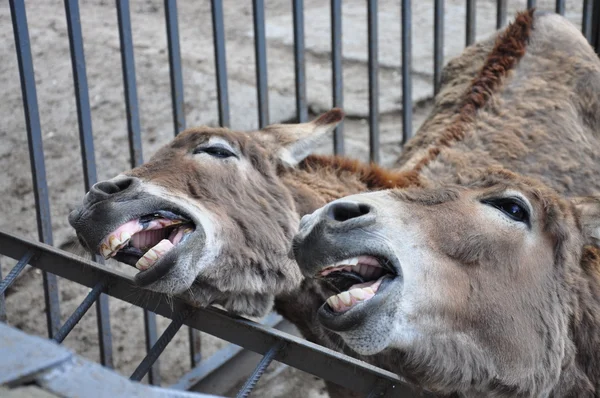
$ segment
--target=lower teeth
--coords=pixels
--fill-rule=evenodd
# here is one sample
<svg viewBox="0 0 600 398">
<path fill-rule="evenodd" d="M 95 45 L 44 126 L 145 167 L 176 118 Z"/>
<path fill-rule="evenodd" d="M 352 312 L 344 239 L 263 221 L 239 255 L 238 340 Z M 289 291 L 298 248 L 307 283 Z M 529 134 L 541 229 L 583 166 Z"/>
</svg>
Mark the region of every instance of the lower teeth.
<svg viewBox="0 0 600 398">
<path fill-rule="evenodd" d="M 146 252 L 143 257 L 138 260 L 136 264 L 136 268 L 143 271 L 153 266 L 156 262 L 160 258 L 174 247 L 170 240 L 164 239 L 157 244 Z"/>
</svg>

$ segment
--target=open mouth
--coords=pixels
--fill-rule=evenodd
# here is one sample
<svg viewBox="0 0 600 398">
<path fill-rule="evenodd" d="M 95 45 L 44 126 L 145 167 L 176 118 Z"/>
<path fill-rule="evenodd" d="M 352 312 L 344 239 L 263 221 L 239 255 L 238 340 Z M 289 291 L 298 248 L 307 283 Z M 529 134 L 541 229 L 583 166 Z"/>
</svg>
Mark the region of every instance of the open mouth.
<svg viewBox="0 0 600 398">
<path fill-rule="evenodd" d="M 164 210 L 160 210 L 150 214 L 131 220 L 120 226 L 101 241 L 99 248 L 100 253 L 106 260 L 113 257 L 119 261 L 134 266 L 142 272 L 152 267 L 167 253 L 179 245 L 185 242 L 195 229 L 194 223 L 186 217 Z"/>
<path fill-rule="evenodd" d="M 392 270 L 387 261 L 370 256 L 364 255 L 339 261 L 325 268 L 320 271 L 318 277 L 327 282 L 331 288 L 339 293 L 327 299 L 326 304 L 333 313 L 340 314 L 345 312 L 373 298 L 383 288 L 382 284 L 386 278 L 393 278 L 397 276 L 395 271 Z"/>
</svg>

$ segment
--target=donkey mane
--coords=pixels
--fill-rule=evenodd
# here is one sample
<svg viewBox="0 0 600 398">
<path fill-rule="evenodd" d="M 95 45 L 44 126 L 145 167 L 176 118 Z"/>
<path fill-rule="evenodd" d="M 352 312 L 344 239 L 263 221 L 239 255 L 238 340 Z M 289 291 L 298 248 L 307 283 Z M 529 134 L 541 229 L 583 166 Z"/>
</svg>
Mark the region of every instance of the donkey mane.
<svg viewBox="0 0 600 398">
<path fill-rule="evenodd" d="M 429 149 L 427 153 L 415 166 L 413 170 L 418 173 L 438 156 L 444 147 L 449 147 L 454 143 L 463 139 L 467 133 L 469 125 L 473 122 L 477 111 L 485 105 L 492 95 L 499 87 L 504 77 L 514 68 L 525 53 L 526 48 L 533 26 L 533 14 L 536 9 L 533 8 L 518 14 L 514 22 L 509 25 L 502 34 L 497 37 L 494 47 L 487 57 L 483 66 L 466 91 L 454 121 L 443 133 Z"/>
<path fill-rule="evenodd" d="M 361 162 L 357 160 L 336 156 L 311 155 L 304 160 L 299 164 L 299 168 L 310 172 L 319 169 L 329 169 L 338 173 L 349 173 L 358 177 L 365 184 L 368 189 L 389 189 L 399 187 L 417 186 L 421 184 L 417 173 L 400 173 L 387 170 L 373 163 L 367 164 Z"/>
</svg>

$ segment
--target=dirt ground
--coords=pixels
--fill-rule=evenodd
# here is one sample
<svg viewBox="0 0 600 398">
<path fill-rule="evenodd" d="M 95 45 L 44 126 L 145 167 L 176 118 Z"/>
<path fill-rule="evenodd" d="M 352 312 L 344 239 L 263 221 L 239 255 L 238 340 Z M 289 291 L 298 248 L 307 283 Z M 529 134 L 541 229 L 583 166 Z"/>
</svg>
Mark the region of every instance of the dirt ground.
<svg viewBox="0 0 600 398">
<path fill-rule="evenodd" d="M 66 216 L 82 198 L 84 190 L 68 39 L 63 3 L 58 0 L 37 0 L 26 2 L 39 103 L 55 246 L 67 248 L 72 235 Z M 129 167 L 126 114 L 124 104 L 116 9 L 112 0 L 87 0 L 80 2 L 98 179 L 107 179 Z M 0 229 L 33 239 L 37 238 L 33 193 L 15 48 L 8 2 L 0 4 L 0 121 Z M 173 137 L 169 76 L 163 2 L 158 0 L 131 0 L 131 11 L 144 156 L 148 157 Z M 187 126 L 218 124 L 214 70 L 210 1 L 180 1 L 178 5 Z M 352 157 L 368 160 L 368 101 L 366 27 L 366 8 L 362 0 L 344 2 L 343 18 L 344 78 L 346 152 Z M 252 129 L 257 127 L 252 12 L 251 1 L 224 0 L 230 99 L 232 129 Z M 400 9 L 397 1 L 383 0 L 379 2 L 381 143 L 383 164 L 389 166 L 401 151 Z M 271 122 L 292 120 L 295 114 L 293 41 L 290 2 L 267 0 L 266 5 L 269 83 L 269 109 Z M 329 4 L 320 0 L 305 0 L 305 19 L 308 104 L 313 115 L 331 107 L 331 85 L 329 19 Z M 433 2 L 413 2 L 413 73 L 414 131 L 429 113 L 432 94 L 432 34 Z M 144 355 L 143 316 L 139 308 L 111 299 L 110 303 L 115 367 L 119 373 L 130 375 Z M 45 336 L 46 330 L 41 274 L 37 269 L 25 273 L 7 293 L 7 322 L 32 334 Z M 256 396 L 283 397 L 326 397 L 322 380 L 290 368 L 280 368 L 261 380 Z M 187 331 L 182 329 L 160 358 L 163 386 L 174 383 L 189 370 Z M 464 0 L 447 0 L 446 5 L 445 60 L 460 53 L 464 45 Z M 65 341 L 66 345 L 87 358 L 98 360 L 95 311 L 90 311 Z M 65 280 L 59 280 L 62 316 L 65 320 L 89 290 Z M 495 1 L 478 1 L 477 38 L 484 38 L 493 31 L 495 22 Z M 202 334 L 203 356 L 208 357 L 226 344 L 218 338 Z M 581 2 L 567 2 L 567 17 L 580 26 Z M 509 16 L 525 5 L 525 0 L 509 2 Z M 3 276 L 15 262 L 0 256 Z M 539 8 L 552 9 L 554 1 L 538 1 Z M 168 320 L 159 318 L 160 331 L 166 327 Z M 130 272 L 116 263 L 110 265 Z"/>
</svg>

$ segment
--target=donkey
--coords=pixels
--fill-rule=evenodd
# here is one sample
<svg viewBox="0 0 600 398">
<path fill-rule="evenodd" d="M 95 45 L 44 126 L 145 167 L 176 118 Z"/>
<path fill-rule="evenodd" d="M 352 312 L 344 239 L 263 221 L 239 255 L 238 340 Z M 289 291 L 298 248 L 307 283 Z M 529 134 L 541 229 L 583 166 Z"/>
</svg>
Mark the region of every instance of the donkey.
<svg viewBox="0 0 600 398">
<path fill-rule="evenodd" d="M 332 287 L 318 313 L 320 324 L 341 336 L 347 345 L 369 362 L 393 370 L 425 388 L 443 394 L 457 393 L 467 396 L 598 396 L 600 392 L 600 199 L 600 182 L 593 178 L 600 170 L 598 150 L 600 103 L 600 62 L 581 34 L 561 16 L 528 12 L 517 15 L 516 21 L 492 41 L 477 44 L 447 66 L 443 87 L 432 113 L 398 161 L 399 174 L 409 178 L 413 185 L 390 191 L 367 193 L 340 199 L 303 218 L 293 244 L 293 254 L 305 275 Z M 378 272 L 357 272 L 352 267 L 355 257 L 371 264 Z"/>
<path fill-rule="evenodd" d="M 341 110 L 333 109 L 310 123 L 273 125 L 251 133 L 233 131 L 225 128 L 197 127 L 186 130 L 155 154 L 147 163 L 93 186 L 83 199 L 83 204 L 70 214 L 69 219 L 83 247 L 92 253 L 99 253 L 138 268 L 135 283 L 151 290 L 169 295 L 180 295 L 194 305 L 204 307 L 217 303 L 232 313 L 254 316 L 264 315 L 273 305 L 280 314 L 296 325 L 304 337 L 313 342 L 338 350 L 342 343 L 336 335 L 321 330 L 314 316 L 326 295 L 320 295 L 321 286 L 310 279 L 303 279 L 298 266 L 288 257 L 289 245 L 301 217 L 335 199 L 351 194 L 409 184 L 404 178 L 379 167 L 340 157 L 309 155 L 344 117 Z M 331 396 L 350 397 L 351 393 L 328 384 Z"/>
</svg>

